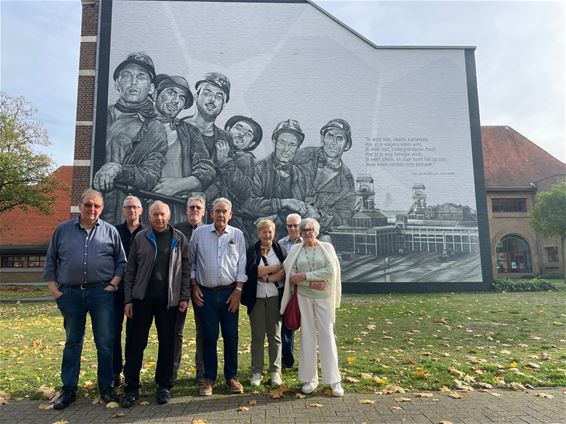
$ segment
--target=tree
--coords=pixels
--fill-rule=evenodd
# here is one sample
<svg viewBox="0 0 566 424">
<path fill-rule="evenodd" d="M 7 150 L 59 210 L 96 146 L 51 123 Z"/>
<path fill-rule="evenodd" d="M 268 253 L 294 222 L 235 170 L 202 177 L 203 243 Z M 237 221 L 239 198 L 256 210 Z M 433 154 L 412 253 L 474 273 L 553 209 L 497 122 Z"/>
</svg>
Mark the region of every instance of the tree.
<svg viewBox="0 0 566 424">
<path fill-rule="evenodd" d="M 535 206 L 530 218 L 530 226 L 537 232 L 544 236 L 556 236 L 560 238 L 562 256 L 561 259 L 561 271 L 566 282 L 565 264 L 566 256 L 566 182 L 562 182 L 554 185 L 548 191 L 537 193 L 535 200 Z"/>
<path fill-rule="evenodd" d="M 12 97 L 0 90 L 0 213 L 19 207 L 23 209 L 34 208 L 45 214 L 51 213 L 54 200 L 53 192 L 59 185 L 53 175 L 54 163 L 48 155 L 39 153 L 34 150 L 37 146 L 46 146 L 50 145 L 47 132 L 33 117 L 36 111 L 22 96 Z"/>
</svg>

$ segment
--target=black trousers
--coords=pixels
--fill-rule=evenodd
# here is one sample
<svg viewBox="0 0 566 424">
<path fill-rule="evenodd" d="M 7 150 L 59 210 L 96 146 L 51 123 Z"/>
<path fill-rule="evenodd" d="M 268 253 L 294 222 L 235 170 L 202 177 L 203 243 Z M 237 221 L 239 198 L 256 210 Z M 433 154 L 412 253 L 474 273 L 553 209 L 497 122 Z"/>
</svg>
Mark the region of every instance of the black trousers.
<svg viewBox="0 0 566 424">
<path fill-rule="evenodd" d="M 173 370 L 175 335 L 175 324 L 178 307 L 167 308 L 167 299 L 146 299 L 133 301 L 133 313 L 130 330 L 126 336 L 125 357 L 126 361 L 124 371 L 126 387 L 125 392 L 137 392 L 140 387 L 140 372 L 143 361 L 143 354 L 148 342 L 148 336 L 154 317 L 158 338 L 158 354 L 155 378 L 156 385 L 169 389 L 173 386 Z"/>
</svg>

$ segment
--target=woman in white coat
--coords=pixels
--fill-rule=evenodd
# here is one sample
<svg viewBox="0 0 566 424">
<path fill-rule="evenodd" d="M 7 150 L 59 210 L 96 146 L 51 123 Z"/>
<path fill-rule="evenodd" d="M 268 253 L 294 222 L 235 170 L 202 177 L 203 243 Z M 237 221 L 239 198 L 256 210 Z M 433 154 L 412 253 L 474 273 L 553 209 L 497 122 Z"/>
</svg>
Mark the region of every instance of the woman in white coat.
<svg viewBox="0 0 566 424">
<path fill-rule="evenodd" d="M 283 297 L 281 305 L 281 313 L 283 313 L 296 287 L 299 307 L 301 314 L 301 346 L 299 356 L 299 380 L 303 382 L 302 391 L 307 394 L 314 392 L 318 386 L 317 355 L 317 349 L 320 353 L 320 358 L 322 374 L 322 383 L 331 385 L 333 396 L 340 397 L 344 394 L 339 371 L 337 349 L 334 333 L 335 311 L 340 305 L 341 292 L 340 265 L 332 244 L 316 240 L 320 230 L 319 222 L 312 218 L 304 218 L 300 226 L 303 243 L 295 245 L 289 253 L 284 263 L 286 277 Z M 318 344 L 316 334 L 317 327 L 319 335 Z"/>
</svg>

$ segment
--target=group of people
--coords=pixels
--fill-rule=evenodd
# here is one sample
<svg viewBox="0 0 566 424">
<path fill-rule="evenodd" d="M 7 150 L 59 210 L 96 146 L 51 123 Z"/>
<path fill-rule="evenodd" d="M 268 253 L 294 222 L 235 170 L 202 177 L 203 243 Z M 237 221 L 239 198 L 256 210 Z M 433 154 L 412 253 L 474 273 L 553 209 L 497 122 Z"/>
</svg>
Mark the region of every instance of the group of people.
<svg viewBox="0 0 566 424">
<path fill-rule="evenodd" d="M 248 244 L 255 239 L 255 222 L 267 216 L 276 223 L 281 236 L 287 214 L 294 213 L 317 219 L 324 229 L 349 223 L 355 206 L 354 178 L 341 156 L 353 146 L 350 124 L 344 119 L 331 119 L 320 129 L 321 147 L 301 147 L 305 137 L 298 120 L 290 119 L 279 122 L 272 133 L 273 153 L 258 161 L 252 153 L 263 139 L 262 126 L 250 117 L 235 115 L 228 119 L 223 128 L 217 127 L 217 119 L 230 99 L 231 85 L 229 78 L 218 72 L 207 73 L 196 83 L 194 96 L 186 79 L 181 76 L 157 74 L 152 58 L 143 53 L 132 53 L 114 69 L 113 80 L 120 99 L 108 107 L 105 160 L 94 176 L 93 187 L 104 193 L 106 203 L 103 218 L 114 225 L 121 221 L 121 204 L 129 193 L 138 193 L 145 205 L 147 199 L 163 199 L 171 205 L 174 225 L 182 221 L 184 199 L 201 191 L 206 199 L 228 198 L 237 210 L 232 222 L 243 231 Z M 194 114 L 180 119 L 178 115 L 195 103 Z"/>
<path fill-rule="evenodd" d="M 251 330 L 251 387 L 261 385 L 264 368 L 264 341 L 267 336 L 269 369 L 272 385 L 282 385 L 282 367 L 293 367 L 294 334 L 282 324 L 282 315 L 291 296 L 296 290 L 301 316 L 301 346 L 299 356 L 298 376 L 304 393 L 312 393 L 318 386 L 317 349 L 320 353 L 323 384 L 330 384 L 334 396 L 343 396 L 333 327 L 341 296 L 340 267 L 332 244 L 317 240 L 321 227 L 316 219 L 290 214 L 286 217 L 288 235 L 276 242 L 276 226 L 272 219 L 262 219 L 257 224 L 257 242 L 247 246 L 242 230 L 230 224 L 234 214 L 232 201 L 222 196 L 211 202 L 210 224 L 203 224 L 207 204 L 203 196 L 195 195 L 186 200 L 186 222 L 172 225 L 170 205 L 158 200 L 150 204 L 147 213 L 149 225 L 142 224 L 143 204 L 137 196 L 126 196 L 122 201 L 123 223 L 115 227 L 102 219 L 106 200 L 100 192 L 90 188 L 81 195 L 78 217 L 60 224 L 54 232 L 46 257 L 44 277 L 63 317 L 66 336 L 61 369 L 62 389 L 54 404 L 55 409 L 67 408 L 76 398 L 87 313 L 90 314 L 98 362 L 98 389 L 103 402 L 120 402 L 121 407 L 132 407 L 139 397 L 141 368 L 151 326 L 154 320 L 159 340 L 155 375 L 157 404 L 167 404 L 171 397 L 171 389 L 177 378 L 182 357 L 184 326 L 190 301 L 193 305 L 196 334 L 195 370 L 202 396 L 213 394 L 218 372 L 217 342 L 221 330 L 224 350 L 224 379 L 230 393 L 244 393 L 238 378 L 238 324 L 240 303 L 247 307 Z M 124 315 L 127 319 L 124 357 L 121 350 Z M 124 395 L 119 399 L 116 389 L 124 372 Z"/>
</svg>

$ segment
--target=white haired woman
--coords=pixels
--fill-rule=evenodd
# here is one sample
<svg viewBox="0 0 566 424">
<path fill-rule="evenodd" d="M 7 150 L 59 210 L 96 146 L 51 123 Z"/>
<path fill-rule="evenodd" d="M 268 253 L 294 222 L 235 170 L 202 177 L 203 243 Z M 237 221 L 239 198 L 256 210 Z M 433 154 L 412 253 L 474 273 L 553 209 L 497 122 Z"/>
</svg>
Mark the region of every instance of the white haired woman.
<svg viewBox="0 0 566 424">
<path fill-rule="evenodd" d="M 284 263 L 284 267 L 286 275 L 283 297 L 280 310 L 282 315 L 296 287 L 299 307 L 301 315 L 301 344 L 299 356 L 299 380 L 303 382 L 302 391 L 307 394 L 314 392 L 318 386 L 317 355 L 317 348 L 320 353 L 320 358 L 322 374 L 322 382 L 331 386 L 333 396 L 339 397 L 343 396 L 344 391 L 341 385 L 341 378 L 338 367 L 338 359 L 336 343 L 334 333 L 335 311 L 340 305 L 341 294 L 340 265 L 332 244 L 316 240 L 320 230 L 320 225 L 316 219 L 306 218 L 301 221 L 300 227 L 303 243 L 294 246 L 289 253 Z M 316 334 L 317 328 L 319 333 L 318 344 Z"/>
</svg>

